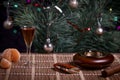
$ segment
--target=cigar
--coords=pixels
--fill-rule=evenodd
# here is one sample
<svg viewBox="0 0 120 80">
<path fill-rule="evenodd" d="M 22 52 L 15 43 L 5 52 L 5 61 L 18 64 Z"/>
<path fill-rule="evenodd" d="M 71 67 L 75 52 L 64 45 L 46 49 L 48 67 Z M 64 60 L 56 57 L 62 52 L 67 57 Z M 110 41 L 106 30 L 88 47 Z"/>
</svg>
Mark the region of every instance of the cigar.
<svg viewBox="0 0 120 80">
<path fill-rule="evenodd" d="M 120 65 L 117 65 L 113 67 L 108 69 L 102 70 L 102 72 L 101 73 L 103 77 L 107 77 L 112 75 L 116 73 L 119 73 L 120 71 Z"/>
<path fill-rule="evenodd" d="M 70 64 L 66 63 L 56 63 L 55 65 L 54 63 L 54 68 L 57 70 L 64 71 L 62 72 L 70 73 L 70 74 L 79 72 L 80 69 Z"/>
</svg>

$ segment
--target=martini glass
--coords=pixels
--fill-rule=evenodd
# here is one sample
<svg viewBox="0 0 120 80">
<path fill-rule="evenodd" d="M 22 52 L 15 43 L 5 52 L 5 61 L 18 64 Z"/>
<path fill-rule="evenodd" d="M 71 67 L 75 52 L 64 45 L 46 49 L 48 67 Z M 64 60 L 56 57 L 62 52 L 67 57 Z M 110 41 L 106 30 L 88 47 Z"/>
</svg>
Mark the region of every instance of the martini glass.
<svg viewBox="0 0 120 80">
<path fill-rule="evenodd" d="M 31 58 L 31 48 L 34 37 L 35 31 L 35 27 L 25 27 L 27 26 L 21 28 L 22 32 L 22 33 L 26 47 L 27 51 L 26 54 L 27 52 L 27 58 L 26 56 L 27 61 L 26 59 L 25 65 L 30 65 L 31 61 L 30 56 Z"/>
</svg>

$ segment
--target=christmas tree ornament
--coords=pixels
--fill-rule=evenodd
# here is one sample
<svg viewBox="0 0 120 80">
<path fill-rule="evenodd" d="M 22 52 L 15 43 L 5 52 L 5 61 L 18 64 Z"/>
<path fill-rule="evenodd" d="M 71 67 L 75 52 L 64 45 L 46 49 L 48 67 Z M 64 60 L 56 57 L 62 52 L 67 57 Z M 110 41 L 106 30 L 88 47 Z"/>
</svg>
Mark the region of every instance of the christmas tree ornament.
<svg viewBox="0 0 120 80">
<path fill-rule="evenodd" d="M 117 30 L 120 30 L 120 26 L 117 26 Z"/>
<path fill-rule="evenodd" d="M 14 7 L 17 8 L 18 8 L 18 4 L 14 4 Z"/>
<path fill-rule="evenodd" d="M 37 11 L 40 12 L 41 10 L 41 8 L 37 8 Z"/>
<path fill-rule="evenodd" d="M 116 15 L 114 18 L 114 21 L 118 22 L 116 21 L 118 21 L 118 17 Z"/>
<path fill-rule="evenodd" d="M 40 7 L 40 4 L 38 3 L 34 3 L 33 6 L 38 7 Z"/>
<path fill-rule="evenodd" d="M 50 43 L 50 38 L 48 38 L 47 37 L 46 42 L 44 46 L 44 50 L 49 53 L 49 52 L 53 51 L 53 46 L 51 42 Z"/>
<path fill-rule="evenodd" d="M 31 0 L 26 0 L 26 3 L 29 4 L 31 3 Z"/>
<path fill-rule="evenodd" d="M 44 50 L 49 53 L 49 52 L 53 51 L 53 46 L 50 40 L 50 28 L 54 22 L 54 20 L 49 20 L 47 21 L 46 22 L 46 38 L 47 36 L 46 43 L 44 45 Z M 50 9 L 46 9 L 46 11 L 45 9 L 46 13 L 49 13 L 47 14 L 46 14 L 46 18 L 49 19 L 49 14 L 51 11 Z M 48 8 L 48 7 L 47 6 L 47 8 Z M 50 6 L 50 8 L 51 8 L 51 7 Z"/>
<path fill-rule="evenodd" d="M 77 8 L 78 6 L 78 1 L 76 0 L 70 0 L 69 2 L 69 6 L 73 8 Z"/>
<path fill-rule="evenodd" d="M 110 13 L 112 13 L 112 8 L 109 9 Z"/>
<path fill-rule="evenodd" d="M 3 25 L 5 29 L 11 29 L 12 27 L 12 21 L 11 21 L 7 19 L 6 22 L 5 20 Z"/>
<path fill-rule="evenodd" d="M 89 26 L 88 28 L 84 28 L 84 31 L 90 31 L 91 29 Z"/>
<path fill-rule="evenodd" d="M 62 14 L 63 14 L 64 17 L 65 15 L 60 7 L 56 6 L 53 6 Z"/>
<path fill-rule="evenodd" d="M 102 22 L 102 18 L 100 17 L 101 18 L 97 18 L 98 28 L 96 30 L 96 34 L 101 35 L 103 34 L 103 28 L 101 27 L 101 23 L 99 22 Z"/>
<path fill-rule="evenodd" d="M 102 27 L 98 27 L 96 30 L 96 34 L 101 35 L 103 34 L 103 28 Z"/>
<path fill-rule="evenodd" d="M 11 17 L 9 15 L 9 2 L 8 2 L 6 11 L 7 15 L 7 19 L 4 21 L 3 25 L 5 29 L 10 29 L 14 26 L 12 26 L 12 22 L 13 22 Z"/>
</svg>

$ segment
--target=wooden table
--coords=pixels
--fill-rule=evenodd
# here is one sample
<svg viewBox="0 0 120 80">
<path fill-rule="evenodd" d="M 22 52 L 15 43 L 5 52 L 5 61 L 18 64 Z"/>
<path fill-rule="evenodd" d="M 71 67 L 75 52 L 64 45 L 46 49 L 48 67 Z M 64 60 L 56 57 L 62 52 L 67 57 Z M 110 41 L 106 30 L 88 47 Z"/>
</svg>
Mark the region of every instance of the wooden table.
<svg viewBox="0 0 120 80">
<path fill-rule="evenodd" d="M 54 70 L 53 64 L 58 62 L 65 63 L 72 62 L 73 55 L 76 53 L 60 53 L 44 54 L 32 53 L 32 59 L 31 61 L 36 64 L 29 67 L 22 64 L 24 63 L 26 59 L 26 55 L 25 54 L 21 54 L 21 58 L 19 63 L 14 64 L 14 62 L 11 67 L 12 68 L 6 69 L 0 69 L 0 80 L 120 80 L 120 73 L 118 73 L 109 77 L 105 78 L 101 77 L 101 70 L 88 70 L 84 69 L 80 70 L 80 72 L 73 74 L 71 74 L 61 73 Z M 114 54 L 115 60 L 110 67 L 112 68 L 114 66 L 120 64 L 120 54 Z"/>
</svg>

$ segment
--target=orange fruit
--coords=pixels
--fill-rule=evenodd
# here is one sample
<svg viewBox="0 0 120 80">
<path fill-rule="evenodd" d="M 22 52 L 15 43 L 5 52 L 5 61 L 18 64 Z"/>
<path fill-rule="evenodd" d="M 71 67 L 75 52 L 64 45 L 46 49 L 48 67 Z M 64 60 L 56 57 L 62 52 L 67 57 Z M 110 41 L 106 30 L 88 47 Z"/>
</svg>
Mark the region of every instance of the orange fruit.
<svg viewBox="0 0 120 80">
<path fill-rule="evenodd" d="M 15 63 L 19 61 L 20 59 L 20 53 L 17 49 L 13 48 L 7 48 L 9 49 L 5 49 L 1 55 L 2 57 L 12 62 L 16 62 Z"/>
<path fill-rule="evenodd" d="M 2 58 L 0 62 L 0 67 L 6 69 L 10 68 L 11 64 L 11 62 L 4 58 Z"/>
</svg>

